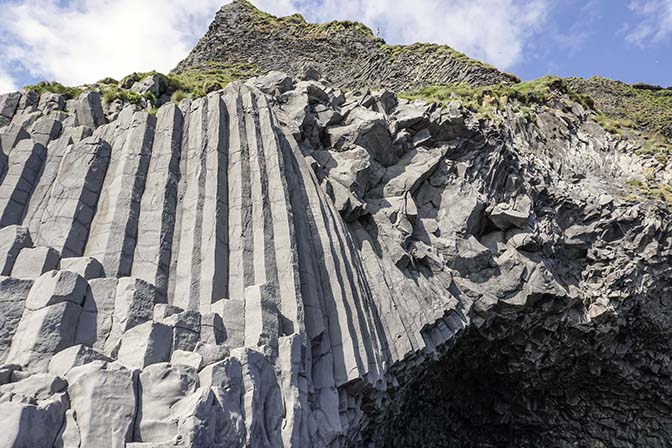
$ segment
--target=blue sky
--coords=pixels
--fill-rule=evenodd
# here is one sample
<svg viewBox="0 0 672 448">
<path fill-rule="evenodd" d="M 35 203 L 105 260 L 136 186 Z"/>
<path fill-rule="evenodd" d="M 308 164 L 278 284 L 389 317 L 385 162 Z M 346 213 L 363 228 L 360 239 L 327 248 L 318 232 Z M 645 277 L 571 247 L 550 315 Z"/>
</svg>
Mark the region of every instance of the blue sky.
<svg viewBox="0 0 672 448">
<path fill-rule="evenodd" d="M 587 77 L 599 75 L 628 82 L 644 82 L 665 86 L 672 86 L 672 0 L 653 2 L 636 2 L 624 0 L 601 0 L 595 1 L 559 0 L 550 12 L 545 29 L 537 38 L 532 40 L 525 58 L 512 67 L 512 71 L 527 79 L 534 78 L 550 73 L 562 76 L 574 76 Z"/>
<path fill-rule="evenodd" d="M 550 74 L 586 77 L 600 75 L 629 82 L 644 82 L 666 86 L 672 85 L 672 0 L 251 0 L 261 8 L 278 15 L 300 12 L 309 20 L 321 22 L 337 19 L 361 20 L 391 43 L 434 42 L 449 45 L 471 56 L 528 79 Z M 71 85 L 93 82 L 106 76 L 121 77 L 133 71 L 150 70 L 168 71 L 186 55 L 206 29 L 215 13 L 226 0 L 121 0 L 0 0 L 0 93 L 43 79 L 54 80 Z"/>
</svg>

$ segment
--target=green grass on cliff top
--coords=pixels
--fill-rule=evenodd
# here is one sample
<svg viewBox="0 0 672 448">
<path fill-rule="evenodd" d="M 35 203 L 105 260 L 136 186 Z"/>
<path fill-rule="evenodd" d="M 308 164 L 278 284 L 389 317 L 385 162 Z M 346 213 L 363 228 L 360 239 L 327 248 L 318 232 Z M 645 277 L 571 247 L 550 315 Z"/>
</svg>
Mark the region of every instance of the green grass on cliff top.
<svg viewBox="0 0 672 448">
<path fill-rule="evenodd" d="M 411 54 L 426 57 L 433 57 L 447 55 L 456 60 L 465 63 L 472 64 L 479 67 L 491 70 L 498 70 L 497 68 L 478 60 L 473 59 L 462 53 L 448 46 L 428 43 L 416 43 L 408 45 L 393 45 L 383 44 L 380 49 L 387 54 L 389 62 L 393 62 L 403 56 Z"/>
<path fill-rule="evenodd" d="M 355 31 L 363 35 L 368 38 L 376 39 L 376 37 L 371 29 L 362 23 L 353 21 L 333 21 L 321 24 L 308 23 L 301 14 L 295 14 L 284 17 L 277 17 L 258 9 L 248 1 L 244 0 L 238 0 L 238 4 L 246 8 L 250 17 L 254 27 L 263 31 L 274 31 L 280 29 L 288 30 L 294 34 L 301 33 L 311 37 L 326 36 L 347 31 Z"/>
<path fill-rule="evenodd" d="M 67 99 L 75 98 L 85 91 L 99 91 L 106 103 L 111 103 L 117 99 L 134 104 L 148 103 L 152 106 L 156 105 L 158 100 L 153 94 L 149 93 L 142 95 L 131 90 L 134 83 L 152 75 L 156 75 L 160 78 L 161 94 L 171 95 L 171 100 L 177 103 L 185 98 L 196 98 L 204 96 L 211 92 L 225 88 L 230 82 L 249 78 L 259 74 L 259 67 L 254 64 L 226 64 L 209 61 L 203 64 L 202 68 L 186 71 L 179 74 L 164 75 L 155 71 L 149 72 L 136 72 L 118 81 L 111 78 L 106 78 L 94 84 L 76 87 L 68 87 L 56 82 L 42 82 L 24 87 L 25 90 L 33 90 L 40 94 L 49 92 L 62 95 Z"/>
<path fill-rule="evenodd" d="M 594 98 L 597 106 L 604 115 L 609 119 L 616 122 L 627 123 L 629 127 L 635 128 L 657 134 L 666 139 L 668 143 L 672 144 L 672 88 L 665 89 L 657 86 L 650 86 L 643 84 L 630 85 L 600 77 L 595 77 L 586 80 L 580 79 L 574 79 L 568 80 L 575 89 L 590 95 Z"/>
<path fill-rule="evenodd" d="M 509 85 L 496 85 L 481 87 L 477 87 L 466 84 L 459 84 L 431 86 L 412 91 L 404 92 L 398 96 L 412 100 L 418 99 L 429 102 L 436 102 L 445 104 L 455 99 L 462 101 L 463 105 L 475 112 L 480 112 L 489 107 L 493 106 L 497 107 L 506 104 L 510 99 L 514 99 L 526 106 L 537 104 L 544 104 L 551 100 L 557 93 L 566 94 L 573 100 L 590 109 L 595 108 L 592 99 L 585 95 L 579 94 L 570 89 L 566 82 L 559 77 L 547 76 L 531 81 L 527 81 Z"/>
<path fill-rule="evenodd" d="M 252 24 L 255 29 L 267 32 L 271 32 L 283 29 L 296 37 L 317 38 L 354 31 L 366 38 L 373 40 L 380 45 L 380 50 L 386 54 L 389 62 L 393 62 L 405 55 L 418 55 L 424 57 L 433 57 L 447 55 L 460 62 L 472 64 L 479 67 L 491 70 L 498 70 L 492 66 L 471 58 L 447 46 L 427 43 L 417 43 L 409 45 L 388 45 L 368 27 L 362 23 L 354 21 L 333 21 L 321 24 L 308 23 L 301 14 L 295 14 L 285 17 L 277 17 L 258 9 L 253 5 L 245 0 L 238 0 L 238 3 L 246 8 L 251 19 Z"/>
<path fill-rule="evenodd" d="M 67 87 L 57 82 L 53 82 L 43 81 L 33 85 L 25 86 L 24 89 L 27 90 L 32 90 L 36 92 L 41 95 L 45 93 L 53 93 L 57 94 L 62 95 L 67 99 L 72 99 L 78 97 L 84 90 L 83 88 L 75 87 Z"/>
</svg>

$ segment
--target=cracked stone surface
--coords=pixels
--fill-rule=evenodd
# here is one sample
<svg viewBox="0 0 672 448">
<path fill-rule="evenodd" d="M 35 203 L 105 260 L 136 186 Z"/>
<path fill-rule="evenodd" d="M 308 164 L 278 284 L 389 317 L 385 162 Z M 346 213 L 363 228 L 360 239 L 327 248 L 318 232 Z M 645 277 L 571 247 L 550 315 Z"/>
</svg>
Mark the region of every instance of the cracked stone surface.
<svg viewBox="0 0 672 448">
<path fill-rule="evenodd" d="M 601 129 L 593 114 L 560 94 L 551 105 L 537 106 L 532 116 L 509 105 L 486 120 L 454 101 L 446 105 L 410 102 L 389 91 L 345 91 L 314 73 L 305 79 L 275 71 L 200 98 L 162 106 L 154 117 L 128 104 L 108 123 L 99 94 L 85 94 L 70 103 L 58 95 L 23 92 L 0 96 L 0 129 L 5 173 L 0 188 L 0 447 L 409 447 L 516 446 L 667 447 L 672 439 L 671 337 L 672 333 L 672 227 L 668 204 L 627 194 L 626 180 L 648 176 L 670 179 L 670 166 L 661 166 Z M 152 91 L 151 80 L 133 86 L 138 91 Z"/>
</svg>

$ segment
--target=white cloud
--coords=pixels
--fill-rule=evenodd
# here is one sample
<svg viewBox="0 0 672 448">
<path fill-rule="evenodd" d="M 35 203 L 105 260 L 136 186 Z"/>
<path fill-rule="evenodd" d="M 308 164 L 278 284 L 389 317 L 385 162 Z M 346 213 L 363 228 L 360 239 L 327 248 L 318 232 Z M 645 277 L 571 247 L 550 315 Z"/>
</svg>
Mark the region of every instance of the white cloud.
<svg viewBox="0 0 672 448">
<path fill-rule="evenodd" d="M 17 64 L 34 78 L 60 81 L 66 84 L 81 84 L 109 76 L 118 78 L 134 71 L 156 70 L 167 72 L 185 57 L 206 30 L 215 13 L 227 0 L 68 0 L 9 0 L 0 3 L 0 80 L 12 88 L 11 76 Z M 389 43 L 409 43 L 423 41 L 447 44 L 465 53 L 506 69 L 520 61 L 524 54 L 526 44 L 544 23 L 551 0 L 252 0 L 256 5 L 276 15 L 285 15 L 300 11 L 311 21 L 346 19 L 365 22 L 375 30 L 379 27 Z"/>
<path fill-rule="evenodd" d="M 0 69 L 0 94 L 11 92 L 18 90 L 18 86 L 17 86 L 15 81 L 12 76 L 1 68 Z"/>
<path fill-rule="evenodd" d="M 529 40 L 542 29 L 552 4 L 549 0 L 334 0 L 281 0 L 287 12 L 301 10 L 310 20 L 325 21 L 338 19 L 363 21 L 375 31 L 379 28 L 388 43 L 400 43 L 429 42 L 447 44 L 462 52 L 505 69 L 512 67 L 522 59 Z"/>
<path fill-rule="evenodd" d="M 659 43 L 672 37 L 672 0 L 634 0 L 629 4 L 629 8 L 640 17 L 640 21 L 634 25 L 629 25 L 627 28 L 626 40 L 631 43 L 641 46 L 647 46 Z"/>
<path fill-rule="evenodd" d="M 155 69 L 168 72 L 182 57 L 187 55 L 194 43 L 202 34 L 221 4 L 221 0 L 164 0 L 160 2 L 153 0 L 72 0 L 64 7 L 62 1 L 52 0 L 23 0 L 0 4 L 0 29 L 4 35 L 4 62 L 20 63 L 32 76 L 53 79 L 69 84 L 78 84 L 95 81 L 106 76 L 120 77 L 134 71 Z"/>
</svg>

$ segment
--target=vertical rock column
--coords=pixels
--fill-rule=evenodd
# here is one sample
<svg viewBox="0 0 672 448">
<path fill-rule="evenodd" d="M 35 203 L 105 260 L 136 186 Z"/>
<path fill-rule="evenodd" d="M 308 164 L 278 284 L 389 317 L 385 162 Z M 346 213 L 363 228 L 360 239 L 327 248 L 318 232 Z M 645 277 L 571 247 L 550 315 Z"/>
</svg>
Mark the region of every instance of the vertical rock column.
<svg viewBox="0 0 672 448">
<path fill-rule="evenodd" d="M 34 187 L 37 182 L 37 178 L 46 154 L 46 147 L 29 139 L 20 141 L 9 157 L 7 173 L 0 187 L 0 227 L 21 223 L 25 210 Z"/>
<path fill-rule="evenodd" d="M 268 182 L 266 175 L 266 167 L 265 150 L 260 135 L 258 123 L 258 112 L 254 93 L 245 87 L 241 91 L 244 111 L 249 152 L 250 176 L 250 189 L 252 210 L 250 223 L 253 243 L 252 245 L 253 251 L 252 259 L 255 284 L 262 284 L 266 283 L 277 284 L 276 261 L 273 254 L 272 227 L 269 199 Z"/>
<path fill-rule="evenodd" d="M 145 189 L 142 197 L 138 227 L 138 238 L 133 261 L 132 276 L 142 279 L 155 285 L 162 296 L 167 295 L 168 281 L 175 224 L 175 216 L 177 201 L 177 188 L 179 176 L 179 164 L 183 125 L 183 115 L 176 105 L 169 104 L 160 108 L 157 114 L 157 123 Z"/>
<path fill-rule="evenodd" d="M 0 128 L 9 124 L 16 111 L 19 102 L 21 97 L 21 94 L 17 92 L 15 92 L 2 95 L 0 95 Z"/>
<path fill-rule="evenodd" d="M 290 161 L 297 176 L 289 180 L 295 212 L 295 224 L 302 232 L 295 237 L 301 250 L 299 262 L 304 296 L 306 332 L 311 338 L 312 361 L 311 375 L 317 403 L 315 417 L 322 444 L 329 444 L 347 428 L 347 419 L 341 412 L 345 408 L 337 389 L 350 381 L 369 375 L 372 381 L 379 379 L 384 357 L 383 344 L 372 308 L 370 293 L 355 250 L 342 220 L 332 203 L 321 189 L 315 175 L 306 162 L 300 149 L 291 138 L 283 138 L 283 149 L 287 151 L 285 160 Z M 317 292 L 317 304 L 311 297 L 310 290 Z M 318 311 L 324 316 L 321 320 Z"/>
<path fill-rule="evenodd" d="M 200 280 L 200 261 L 198 257 L 200 253 L 195 242 L 200 238 L 197 234 L 198 210 L 198 201 L 199 189 L 197 185 L 202 164 L 201 160 L 207 144 L 205 137 L 207 130 L 207 98 L 199 98 L 192 103 L 187 114 L 187 127 L 185 131 L 186 144 L 182 151 L 183 165 L 183 179 L 184 189 L 181 197 L 180 212 L 181 216 L 180 233 L 175 235 L 175 244 L 178 249 L 176 258 L 177 262 L 175 266 L 173 304 L 184 309 L 199 309 L 199 296 L 192 296 L 192 288 L 198 289 L 198 284 Z"/>
<path fill-rule="evenodd" d="M 37 239 L 39 245 L 53 247 L 61 253 L 63 258 L 81 256 L 84 250 L 89 232 L 89 226 L 94 216 L 100 192 L 110 159 L 110 146 L 98 137 L 90 137 L 69 148 L 64 155 L 59 172 L 50 193 L 50 198 L 44 211 Z"/>
<path fill-rule="evenodd" d="M 289 173 L 288 168 L 284 166 L 283 155 L 270 106 L 265 96 L 259 94 L 257 98 L 258 114 L 257 112 L 259 136 L 264 148 L 265 168 L 266 187 L 268 191 L 272 232 L 272 250 L 270 255 L 275 258 L 274 266 L 276 270 L 275 276 L 277 291 L 279 298 L 279 311 L 282 317 L 281 322 L 281 334 L 291 334 L 303 329 L 303 304 L 301 297 L 298 256 L 298 252 L 293 223 L 293 213 L 286 178 Z"/>
<path fill-rule="evenodd" d="M 91 230 L 85 254 L 101 261 L 107 276 L 121 277 L 130 275 L 136 242 L 141 200 L 144 190 L 146 177 L 150 159 L 156 121 L 155 117 L 143 112 L 135 112 L 132 117 L 130 127 L 126 130 L 113 142 L 112 157 L 109 173 L 105 180 L 98 209 L 91 226 Z"/>
<path fill-rule="evenodd" d="M 229 269 L 229 297 L 234 300 L 245 296 L 246 288 L 256 285 L 268 284 L 280 313 L 280 333 L 290 334 L 302 326 L 299 273 L 292 218 L 291 204 L 285 178 L 287 174 L 284 169 L 281 152 L 269 106 L 264 96 L 259 92 L 239 84 L 233 84 L 226 90 L 225 97 L 230 116 L 229 195 L 229 236 L 230 246 Z"/>
<path fill-rule="evenodd" d="M 27 207 L 23 221 L 23 225 L 29 229 L 32 235 L 38 235 L 43 213 L 49 201 L 50 193 L 60 169 L 60 164 L 66 151 L 70 145 L 78 143 L 83 139 L 91 135 L 91 131 L 83 126 L 72 128 L 66 128 L 61 136 L 56 140 L 49 142 L 46 156 L 40 176 L 34 189 Z"/>
<path fill-rule="evenodd" d="M 213 93 L 206 98 L 196 101 L 191 107 L 188 134 L 188 148 L 185 177 L 186 187 L 182 204 L 182 218 L 175 284 L 174 304 L 185 309 L 199 309 L 203 312 L 208 312 L 215 301 L 226 297 L 228 280 L 228 228 L 227 224 L 228 210 L 227 173 L 228 139 L 226 135 L 228 128 L 228 114 L 220 93 Z"/>
<path fill-rule="evenodd" d="M 4 363 L 10 349 L 12 338 L 16 331 L 24 311 L 26 299 L 33 284 L 33 280 L 24 280 L 8 277 L 0 277 L 0 364 Z"/>
<path fill-rule="evenodd" d="M 250 153 L 242 99 L 240 93 L 242 88 L 240 84 L 235 83 L 225 90 L 225 99 L 230 118 L 229 126 L 228 191 L 229 207 L 228 228 L 229 238 L 229 275 L 228 298 L 232 300 L 243 300 L 245 287 L 254 284 L 253 254 L 254 254 L 252 229 L 250 224 L 252 219 L 252 199 L 250 177 Z"/>
</svg>

